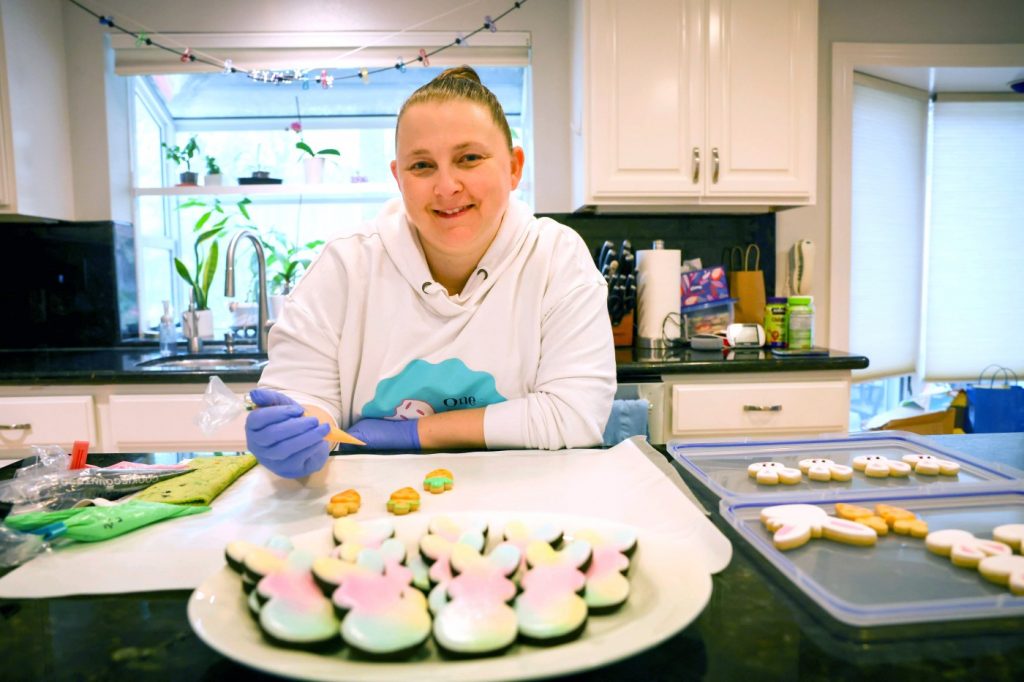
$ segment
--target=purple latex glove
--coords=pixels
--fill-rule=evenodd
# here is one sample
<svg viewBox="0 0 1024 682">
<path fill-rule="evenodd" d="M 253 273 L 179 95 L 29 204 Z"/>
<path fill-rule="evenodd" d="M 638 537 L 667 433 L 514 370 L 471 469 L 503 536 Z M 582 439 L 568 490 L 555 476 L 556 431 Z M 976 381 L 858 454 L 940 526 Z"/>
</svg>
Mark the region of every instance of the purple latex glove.
<svg viewBox="0 0 1024 682">
<path fill-rule="evenodd" d="M 323 467 L 332 447 L 324 438 L 330 429 L 329 424 L 322 424 L 317 418 L 303 416 L 304 408 L 287 396 L 269 389 L 256 389 L 249 392 L 250 399 L 259 408 L 248 413 L 245 429 L 248 449 L 254 454 L 259 462 L 274 473 L 285 478 L 298 478 L 312 474 Z"/>
<path fill-rule="evenodd" d="M 418 420 L 393 420 L 370 418 L 365 418 L 353 424 L 347 431 L 352 436 L 366 443 L 365 448 L 387 450 L 398 450 L 406 452 L 415 452 L 421 449 L 418 431 Z"/>
</svg>

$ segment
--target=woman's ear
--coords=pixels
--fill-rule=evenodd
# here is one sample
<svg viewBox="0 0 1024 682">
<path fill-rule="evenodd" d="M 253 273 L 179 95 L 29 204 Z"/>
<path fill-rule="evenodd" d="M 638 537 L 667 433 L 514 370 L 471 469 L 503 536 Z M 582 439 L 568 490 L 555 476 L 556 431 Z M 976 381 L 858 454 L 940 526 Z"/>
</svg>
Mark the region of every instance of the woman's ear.
<svg viewBox="0 0 1024 682">
<path fill-rule="evenodd" d="M 518 186 L 521 180 L 524 168 L 525 159 L 525 155 L 522 147 L 515 146 L 511 151 L 511 189 L 515 190 Z"/>
<path fill-rule="evenodd" d="M 399 181 L 397 169 L 397 161 L 393 159 L 390 164 L 390 168 L 393 176 L 397 182 Z"/>
</svg>

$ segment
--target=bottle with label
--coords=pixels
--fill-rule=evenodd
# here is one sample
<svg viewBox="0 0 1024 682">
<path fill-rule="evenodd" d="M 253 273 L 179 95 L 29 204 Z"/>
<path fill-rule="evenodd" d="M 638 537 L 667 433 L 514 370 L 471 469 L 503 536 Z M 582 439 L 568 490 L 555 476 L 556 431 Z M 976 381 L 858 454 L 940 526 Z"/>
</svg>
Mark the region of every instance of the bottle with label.
<svg viewBox="0 0 1024 682">
<path fill-rule="evenodd" d="M 789 296 L 787 304 L 786 319 L 787 341 L 787 349 L 811 349 L 814 344 L 814 309 L 812 296 Z"/>
<path fill-rule="evenodd" d="M 766 345 L 770 348 L 785 348 L 787 343 L 786 324 L 787 298 L 783 297 L 768 297 L 765 308 L 764 325 L 766 340 Z"/>
<path fill-rule="evenodd" d="M 160 352 L 165 355 L 170 355 L 176 353 L 177 341 L 177 335 L 170 309 L 170 301 L 163 301 L 164 313 L 160 320 L 159 335 Z"/>
</svg>

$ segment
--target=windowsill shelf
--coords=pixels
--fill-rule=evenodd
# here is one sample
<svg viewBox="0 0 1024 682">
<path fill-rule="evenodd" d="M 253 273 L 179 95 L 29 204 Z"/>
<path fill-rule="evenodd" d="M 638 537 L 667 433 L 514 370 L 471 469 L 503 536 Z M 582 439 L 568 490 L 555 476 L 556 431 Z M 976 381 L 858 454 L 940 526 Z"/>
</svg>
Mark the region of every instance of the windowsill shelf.
<svg viewBox="0 0 1024 682">
<path fill-rule="evenodd" d="M 347 183 L 343 184 L 274 184 L 199 186 L 149 187 L 133 188 L 134 197 L 147 196 L 220 196 L 243 195 L 256 197 L 268 195 L 279 200 L 298 198 L 330 202 L 379 202 L 398 196 L 397 186 L 392 183 Z"/>
</svg>

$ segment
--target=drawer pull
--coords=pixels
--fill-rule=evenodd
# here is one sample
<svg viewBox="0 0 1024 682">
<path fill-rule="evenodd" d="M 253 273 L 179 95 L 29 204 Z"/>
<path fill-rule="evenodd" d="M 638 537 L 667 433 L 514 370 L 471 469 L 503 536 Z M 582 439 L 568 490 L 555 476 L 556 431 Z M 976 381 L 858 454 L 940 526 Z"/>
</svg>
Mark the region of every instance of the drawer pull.
<svg viewBox="0 0 1024 682">
<path fill-rule="evenodd" d="M 755 405 L 745 404 L 743 407 L 743 411 L 748 412 L 781 412 L 783 406 L 779 404 L 771 405 Z"/>
<path fill-rule="evenodd" d="M 0 424 L 0 430 L 31 430 L 32 427 L 30 423 L 17 423 L 13 424 Z"/>
</svg>

